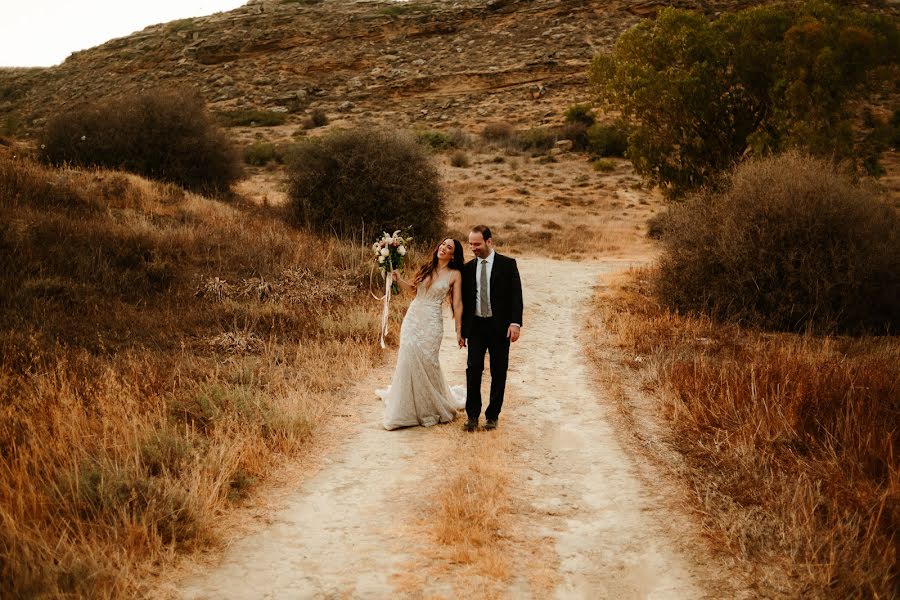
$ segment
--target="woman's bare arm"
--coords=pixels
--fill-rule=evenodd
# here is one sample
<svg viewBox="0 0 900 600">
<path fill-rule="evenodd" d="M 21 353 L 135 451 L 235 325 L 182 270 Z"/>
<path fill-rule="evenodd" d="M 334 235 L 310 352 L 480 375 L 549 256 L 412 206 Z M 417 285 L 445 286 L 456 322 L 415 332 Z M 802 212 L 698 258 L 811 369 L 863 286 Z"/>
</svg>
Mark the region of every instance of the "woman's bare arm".
<svg viewBox="0 0 900 600">
<path fill-rule="evenodd" d="M 460 339 L 462 334 L 462 316 L 463 308 L 461 287 L 461 274 L 459 271 L 455 271 L 452 276 L 451 286 L 453 313 L 457 338 Z"/>
<path fill-rule="evenodd" d="M 410 293 L 415 294 L 417 288 L 409 282 L 403 279 L 400 275 L 398 271 L 393 271 L 392 274 L 393 280 L 397 283 L 400 290 L 406 293 Z"/>
</svg>

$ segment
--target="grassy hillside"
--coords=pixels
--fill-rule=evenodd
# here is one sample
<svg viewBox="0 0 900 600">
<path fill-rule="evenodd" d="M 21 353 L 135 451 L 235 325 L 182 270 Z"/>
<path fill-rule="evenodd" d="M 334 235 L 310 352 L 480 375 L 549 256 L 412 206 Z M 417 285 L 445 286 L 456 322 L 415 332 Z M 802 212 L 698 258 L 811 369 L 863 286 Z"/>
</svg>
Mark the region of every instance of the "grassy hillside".
<svg viewBox="0 0 900 600">
<path fill-rule="evenodd" d="M 9 598 L 70 595 L 97 597 L 134 596 L 145 568 L 172 560 L 173 552 L 209 544 L 216 538 L 215 519 L 224 507 L 237 501 L 283 457 L 301 450 L 344 388 L 374 363 L 376 303 L 359 301 L 367 267 L 365 250 L 335 244 L 286 227 L 276 214 L 214 202 L 176 188 L 116 172 L 47 169 L 7 153 L 0 157 L 0 412 L 0 597 Z"/>
</svg>

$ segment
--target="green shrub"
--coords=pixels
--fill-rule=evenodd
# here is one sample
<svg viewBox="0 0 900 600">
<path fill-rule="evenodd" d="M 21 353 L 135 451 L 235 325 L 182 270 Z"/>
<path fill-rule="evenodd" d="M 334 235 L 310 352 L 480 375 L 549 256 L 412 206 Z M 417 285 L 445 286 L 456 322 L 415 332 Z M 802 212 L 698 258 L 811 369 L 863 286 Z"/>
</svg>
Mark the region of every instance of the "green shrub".
<svg viewBox="0 0 900 600">
<path fill-rule="evenodd" d="M 216 113 L 216 117 L 222 125 L 226 127 L 247 126 L 276 126 L 284 124 L 288 117 L 287 113 L 267 110 L 245 109 L 240 110 L 222 111 Z"/>
<path fill-rule="evenodd" d="M 735 169 L 721 193 L 707 193 L 673 209 L 665 221 L 664 250 L 655 287 L 660 300 L 669 307 L 780 330 L 829 332 L 898 331 L 900 320 L 900 217 L 871 191 L 850 182 L 825 161 L 794 154 L 751 160 Z"/>
<path fill-rule="evenodd" d="M 376 129 L 355 129 L 333 132 L 319 139 L 299 143 L 287 167 L 290 181 L 289 197 L 297 222 L 316 231 L 336 234 L 341 237 L 370 238 L 377 233 L 409 227 L 417 241 L 428 242 L 443 234 L 445 227 L 445 202 L 439 173 L 429 153 L 410 135 Z"/>
<path fill-rule="evenodd" d="M 587 139 L 587 146 L 592 153 L 602 157 L 625 157 L 628 149 L 629 126 L 624 121 L 618 120 L 611 124 L 596 124 L 588 128 L 586 133 Z"/>
<path fill-rule="evenodd" d="M 416 139 L 421 144 L 429 147 L 434 150 L 445 150 L 455 148 L 454 141 L 450 134 L 444 132 L 433 130 L 422 130 L 416 132 Z"/>
<path fill-rule="evenodd" d="M 556 131 L 546 128 L 533 128 L 516 134 L 511 141 L 514 146 L 522 150 L 531 152 L 536 154 L 545 152 L 554 146 L 558 139 Z"/>
<path fill-rule="evenodd" d="M 575 104 L 567 109 L 565 113 L 565 119 L 566 123 L 571 123 L 583 125 L 586 128 L 592 126 L 596 120 L 594 113 L 590 106 L 586 104 Z"/>
<path fill-rule="evenodd" d="M 629 155 L 637 171 L 661 185 L 668 196 L 676 197 L 705 185 L 750 151 L 758 156 L 795 147 L 817 154 L 854 162 L 860 168 L 877 169 L 878 145 L 864 144 L 854 134 L 863 100 L 895 79 L 900 46 L 897 22 L 893 17 L 818 0 L 799 4 L 770 4 L 727 13 L 713 19 L 690 11 L 668 8 L 661 10 L 656 19 L 642 21 L 619 37 L 613 50 L 595 55 L 589 77 L 601 104 L 620 111 L 637 125 L 629 140 Z"/>
<path fill-rule="evenodd" d="M 593 161 L 592 166 L 595 171 L 602 172 L 611 172 L 615 170 L 616 166 L 616 162 L 607 158 L 601 158 Z"/>
<path fill-rule="evenodd" d="M 245 164 L 255 166 L 263 166 L 273 160 L 278 160 L 278 150 L 274 143 L 258 141 L 253 144 L 245 148 L 243 154 Z"/>
<path fill-rule="evenodd" d="M 89 166 L 100 166 L 128 171 L 154 179 L 171 182 L 202 193 L 222 193 L 241 175 L 238 153 L 228 136 L 211 120 L 200 97 L 191 92 L 172 90 L 158 90 L 139 94 L 123 96 L 69 110 L 50 119 L 40 137 L 40 159 L 55 166 L 65 163 Z"/>
</svg>

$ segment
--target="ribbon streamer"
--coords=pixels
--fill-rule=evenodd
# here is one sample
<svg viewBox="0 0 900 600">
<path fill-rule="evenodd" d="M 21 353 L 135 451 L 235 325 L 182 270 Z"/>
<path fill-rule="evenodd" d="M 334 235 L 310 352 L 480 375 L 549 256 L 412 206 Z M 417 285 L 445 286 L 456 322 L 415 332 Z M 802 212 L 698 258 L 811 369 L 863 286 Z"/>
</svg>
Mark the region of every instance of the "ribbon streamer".
<svg viewBox="0 0 900 600">
<path fill-rule="evenodd" d="M 381 328 L 380 345 L 382 349 L 386 349 L 385 338 L 388 332 L 389 322 L 389 310 L 392 287 L 392 271 L 389 272 L 385 271 L 385 294 L 383 298 L 384 303 L 383 308 Z"/>
</svg>

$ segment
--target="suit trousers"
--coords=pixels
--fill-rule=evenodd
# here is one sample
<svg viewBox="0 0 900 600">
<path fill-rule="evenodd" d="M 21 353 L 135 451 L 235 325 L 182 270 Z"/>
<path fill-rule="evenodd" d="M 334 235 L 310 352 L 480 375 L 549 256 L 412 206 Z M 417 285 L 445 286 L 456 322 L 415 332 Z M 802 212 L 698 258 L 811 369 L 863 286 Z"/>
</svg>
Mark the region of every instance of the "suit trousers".
<svg viewBox="0 0 900 600">
<path fill-rule="evenodd" d="M 493 318 L 483 318 L 475 316 L 473 321 L 468 341 L 468 359 L 466 372 L 467 386 L 466 411 L 469 420 L 479 420 L 482 404 L 481 387 L 483 375 L 485 352 L 489 354 L 491 377 L 489 404 L 485 412 L 486 419 L 497 420 L 503 404 L 509 359 L 510 341 L 505 331 L 498 331 Z"/>
</svg>

